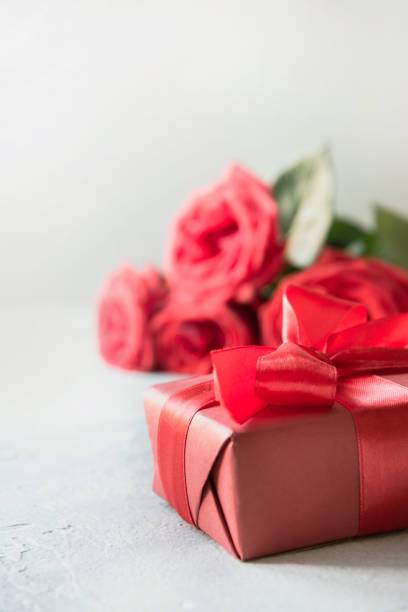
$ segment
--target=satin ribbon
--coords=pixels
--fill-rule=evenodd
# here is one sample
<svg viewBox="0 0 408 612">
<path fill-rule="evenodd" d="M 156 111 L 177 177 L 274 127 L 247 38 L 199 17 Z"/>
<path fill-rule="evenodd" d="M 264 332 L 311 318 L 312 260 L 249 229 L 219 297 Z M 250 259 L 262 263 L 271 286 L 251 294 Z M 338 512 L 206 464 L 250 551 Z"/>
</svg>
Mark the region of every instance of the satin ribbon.
<svg viewBox="0 0 408 612">
<path fill-rule="evenodd" d="M 160 413 L 157 438 L 158 458 L 160 477 L 167 500 L 177 511 L 184 520 L 192 524 L 197 525 L 192 515 L 188 499 L 185 466 L 185 450 L 188 431 L 191 422 L 197 412 L 216 403 L 211 377 L 201 377 L 200 382 L 194 384 L 171 395 L 165 403 Z"/>
<path fill-rule="evenodd" d="M 275 349 L 268 347 L 249 346 L 224 349 L 212 352 L 212 361 L 214 369 L 215 393 L 217 400 L 228 410 L 235 421 L 242 424 L 264 407 L 268 406 L 305 407 L 331 407 L 336 399 L 338 386 L 343 380 L 366 374 L 373 375 L 408 370 L 408 349 L 376 347 L 350 348 L 328 355 L 314 349 L 287 341 Z M 395 386 L 393 382 L 389 384 L 391 394 Z M 242 366 L 245 362 L 245 374 Z"/>
<path fill-rule="evenodd" d="M 328 410 L 336 400 L 350 411 L 355 425 L 359 456 L 360 480 L 360 520 L 359 535 L 405 527 L 408 520 L 408 389 L 389 374 L 408 371 L 408 312 L 367 323 L 367 312 L 363 306 L 293 285 L 286 288 L 283 301 L 282 345 L 276 348 L 256 346 L 234 347 L 212 352 L 213 378 L 190 387 L 170 397 L 163 408 L 159 421 L 158 438 L 158 459 L 161 478 L 167 499 L 187 522 L 195 524 L 189 507 L 185 477 L 185 444 L 190 423 L 196 412 L 218 401 L 238 423 L 243 423 L 267 405 L 288 406 L 317 406 Z"/>
</svg>

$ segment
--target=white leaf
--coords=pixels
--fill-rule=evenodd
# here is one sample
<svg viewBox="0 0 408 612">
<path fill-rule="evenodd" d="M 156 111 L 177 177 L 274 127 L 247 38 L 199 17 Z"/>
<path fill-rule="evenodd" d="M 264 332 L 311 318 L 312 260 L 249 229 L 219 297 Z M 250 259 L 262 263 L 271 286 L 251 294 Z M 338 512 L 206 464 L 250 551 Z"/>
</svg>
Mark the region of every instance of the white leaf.
<svg viewBox="0 0 408 612">
<path fill-rule="evenodd" d="M 292 168 L 297 204 L 295 213 L 288 230 L 285 254 L 287 261 L 294 266 L 301 268 L 307 267 L 315 260 L 324 244 L 332 221 L 334 208 L 334 179 L 333 170 L 329 153 L 325 150 L 317 155 L 301 162 Z M 298 175 L 299 180 L 295 181 Z"/>
</svg>

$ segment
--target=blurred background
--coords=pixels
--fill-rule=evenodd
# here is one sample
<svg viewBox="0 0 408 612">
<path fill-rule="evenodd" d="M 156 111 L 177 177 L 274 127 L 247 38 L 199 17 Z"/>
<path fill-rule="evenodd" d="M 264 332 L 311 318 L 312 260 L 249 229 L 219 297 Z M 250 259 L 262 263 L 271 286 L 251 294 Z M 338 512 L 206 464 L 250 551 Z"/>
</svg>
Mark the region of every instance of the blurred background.
<svg viewBox="0 0 408 612">
<path fill-rule="evenodd" d="M 231 160 L 238 160 L 269 181 L 282 167 L 325 143 L 331 144 L 337 173 L 338 211 L 369 223 L 371 202 L 378 200 L 407 213 L 408 173 L 408 89 L 406 63 L 408 52 L 408 3 L 401 1 L 267 0 L 180 1 L 100 0 L 2 0 L 0 7 L 0 204 L 0 300 L 6 303 L 27 302 L 91 302 L 105 273 L 122 261 L 160 263 L 170 217 L 191 190 L 215 180 Z"/>
</svg>

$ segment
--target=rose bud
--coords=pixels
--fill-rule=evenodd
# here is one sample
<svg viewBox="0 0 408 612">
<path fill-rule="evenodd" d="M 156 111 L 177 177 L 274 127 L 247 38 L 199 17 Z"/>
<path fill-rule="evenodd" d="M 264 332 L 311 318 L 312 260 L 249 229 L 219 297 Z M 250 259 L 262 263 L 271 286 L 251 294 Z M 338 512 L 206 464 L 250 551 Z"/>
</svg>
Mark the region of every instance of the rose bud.
<svg viewBox="0 0 408 612">
<path fill-rule="evenodd" d="M 128 265 L 123 265 L 107 279 L 102 289 L 98 304 L 98 334 L 100 353 L 108 363 L 127 369 L 150 370 L 155 366 L 154 348 L 150 325 L 151 317 L 163 301 L 166 295 L 166 289 L 163 280 L 155 268 L 149 266 L 139 271 Z"/>
</svg>

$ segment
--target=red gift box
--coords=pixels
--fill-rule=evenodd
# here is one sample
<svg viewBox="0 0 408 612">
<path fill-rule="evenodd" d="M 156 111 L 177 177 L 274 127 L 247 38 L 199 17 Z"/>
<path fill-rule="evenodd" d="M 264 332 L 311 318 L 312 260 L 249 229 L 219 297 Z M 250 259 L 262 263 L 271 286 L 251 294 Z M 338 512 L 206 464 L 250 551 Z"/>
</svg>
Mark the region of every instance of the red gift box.
<svg viewBox="0 0 408 612">
<path fill-rule="evenodd" d="M 408 336 L 408 313 L 368 323 L 365 308 L 294 286 L 288 288 L 283 299 L 283 344 L 276 349 L 269 347 L 239 347 L 217 351 L 212 355 L 214 370 L 212 375 L 185 379 L 152 387 L 145 393 L 145 410 L 154 459 L 154 491 L 168 501 L 184 519 L 206 532 L 237 557 L 244 560 L 277 552 L 360 535 L 408 527 Z"/>
</svg>

